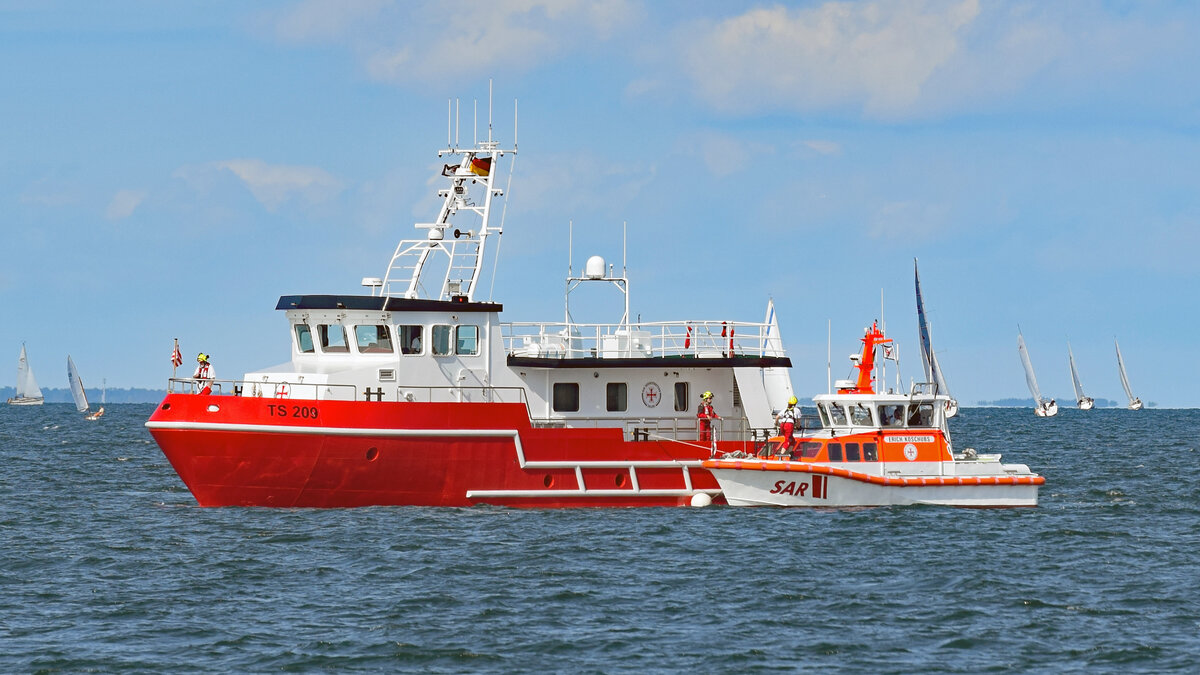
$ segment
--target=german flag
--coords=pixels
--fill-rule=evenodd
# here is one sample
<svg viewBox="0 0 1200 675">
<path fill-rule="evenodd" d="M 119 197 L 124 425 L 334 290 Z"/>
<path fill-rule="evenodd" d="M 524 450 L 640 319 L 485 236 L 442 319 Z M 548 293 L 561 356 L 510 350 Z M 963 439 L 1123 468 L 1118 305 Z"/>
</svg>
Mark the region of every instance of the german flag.
<svg viewBox="0 0 1200 675">
<path fill-rule="evenodd" d="M 490 172 L 491 162 L 491 158 L 472 158 L 470 165 L 470 171 L 475 174 L 481 176 L 488 176 Z"/>
</svg>

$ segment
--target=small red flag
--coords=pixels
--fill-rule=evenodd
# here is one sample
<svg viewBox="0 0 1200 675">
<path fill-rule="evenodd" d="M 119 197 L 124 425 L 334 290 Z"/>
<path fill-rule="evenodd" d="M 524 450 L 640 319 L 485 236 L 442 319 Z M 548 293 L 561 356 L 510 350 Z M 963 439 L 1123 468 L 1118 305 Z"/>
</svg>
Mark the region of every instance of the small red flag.
<svg viewBox="0 0 1200 675">
<path fill-rule="evenodd" d="M 173 367 L 179 367 L 183 362 L 183 358 L 177 341 L 176 340 L 171 358 Z"/>
</svg>

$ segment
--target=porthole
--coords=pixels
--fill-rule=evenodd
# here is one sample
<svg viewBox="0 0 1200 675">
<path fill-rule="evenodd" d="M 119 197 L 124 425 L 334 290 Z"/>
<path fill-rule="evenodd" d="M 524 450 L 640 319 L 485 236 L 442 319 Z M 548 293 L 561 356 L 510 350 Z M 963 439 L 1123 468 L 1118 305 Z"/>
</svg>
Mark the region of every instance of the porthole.
<svg viewBox="0 0 1200 675">
<path fill-rule="evenodd" d="M 366 452 L 366 461 L 375 461 L 379 454 L 379 450 L 375 447 L 369 447 Z"/>
<path fill-rule="evenodd" d="M 548 474 L 544 476 L 543 484 L 547 488 L 551 488 L 554 484 L 554 478 Z"/>
<path fill-rule="evenodd" d="M 625 473 L 620 473 L 615 476 L 615 484 L 617 488 L 624 488 L 627 481 L 627 477 Z"/>
</svg>

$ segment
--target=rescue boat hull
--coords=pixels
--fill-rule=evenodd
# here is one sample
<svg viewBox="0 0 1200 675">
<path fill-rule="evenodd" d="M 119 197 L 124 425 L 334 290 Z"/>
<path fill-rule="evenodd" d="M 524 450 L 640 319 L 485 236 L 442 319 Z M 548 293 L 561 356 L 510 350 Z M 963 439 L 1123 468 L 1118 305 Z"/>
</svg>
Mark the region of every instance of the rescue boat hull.
<svg viewBox="0 0 1200 675">
<path fill-rule="evenodd" d="M 689 505 L 701 493 L 720 503 L 720 487 L 699 461 L 709 457 L 710 449 L 695 443 L 653 440 L 626 441 L 620 428 L 532 428 L 524 404 L 317 401 L 169 394 L 146 424 L 163 453 L 201 506 L 350 507 L 382 505 L 465 506 L 488 504 L 518 507 L 605 507 Z M 727 452 L 743 443 L 721 443 Z"/>
<path fill-rule="evenodd" d="M 1045 479 L 1032 473 L 1023 465 L 994 465 L 991 471 L 982 463 L 973 471 L 962 471 L 963 475 L 947 476 L 928 473 L 906 475 L 871 473 L 830 464 L 769 460 L 708 460 L 703 463 L 715 475 L 729 506 L 748 506 L 857 507 L 924 504 L 979 508 L 1035 507 L 1038 501 L 1038 489 Z"/>
</svg>

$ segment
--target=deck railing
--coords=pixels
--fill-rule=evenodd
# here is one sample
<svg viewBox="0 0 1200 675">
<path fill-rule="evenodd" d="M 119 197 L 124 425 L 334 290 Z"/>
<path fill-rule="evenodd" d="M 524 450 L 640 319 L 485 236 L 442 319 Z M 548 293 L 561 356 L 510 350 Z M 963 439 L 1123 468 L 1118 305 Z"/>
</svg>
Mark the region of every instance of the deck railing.
<svg viewBox="0 0 1200 675">
<path fill-rule="evenodd" d="M 778 330 L 770 324 L 721 321 L 683 321 L 627 324 L 529 323 L 518 322 L 502 324 L 502 335 L 507 353 L 516 356 L 551 358 L 641 358 L 671 356 L 686 356 L 705 358 L 739 355 L 762 356 L 785 356 L 777 336 L 771 333 Z"/>
</svg>

